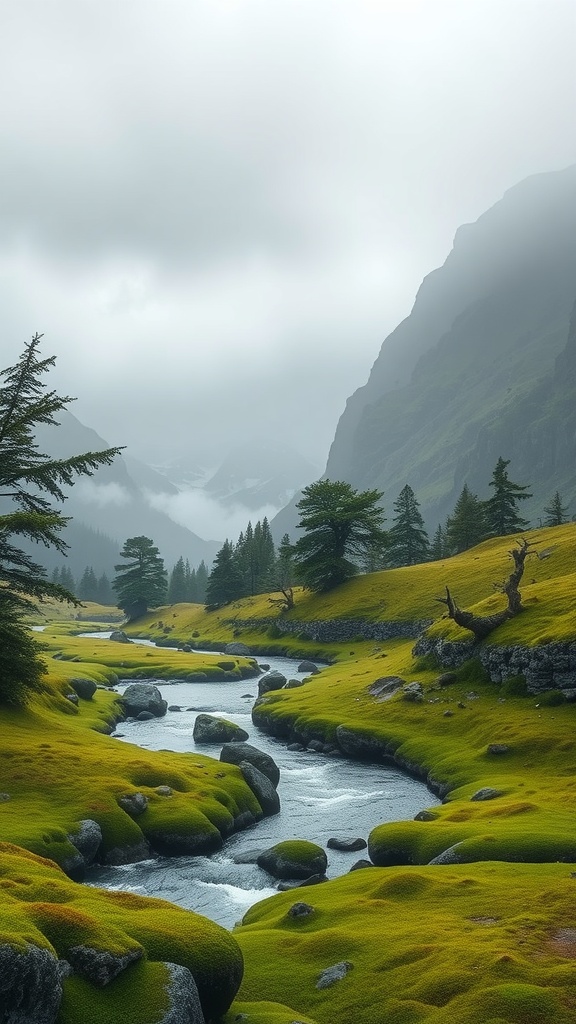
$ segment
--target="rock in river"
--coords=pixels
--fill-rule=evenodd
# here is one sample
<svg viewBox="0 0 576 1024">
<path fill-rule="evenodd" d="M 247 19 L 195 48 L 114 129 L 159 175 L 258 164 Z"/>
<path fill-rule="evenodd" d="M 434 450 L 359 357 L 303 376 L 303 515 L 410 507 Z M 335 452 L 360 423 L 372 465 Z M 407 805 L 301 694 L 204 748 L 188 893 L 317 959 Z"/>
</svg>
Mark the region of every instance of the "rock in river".
<svg viewBox="0 0 576 1024">
<path fill-rule="evenodd" d="M 226 743 L 223 747 L 220 754 L 220 761 L 237 765 L 244 761 L 249 762 L 270 780 L 273 786 L 277 787 L 280 777 L 280 771 L 272 757 L 259 749 L 247 743 L 234 742 L 236 743 Z"/>
<path fill-rule="evenodd" d="M 149 683 L 135 683 L 128 686 L 121 697 L 127 716 L 137 717 L 142 712 L 147 712 L 156 717 L 161 717 L 167 713 L 167 703 L 156 686 Z"/>
<path fill-rule="evenodd" d="M 196 744 L 204 744 L 227 743 L 231 741 L 244 741 L 248 739 L 248 733 L 237 725 L 224 719 L 207 714 L 199 714 L 196 719 L 193 732 L 193 739 Z"/>
</svg>

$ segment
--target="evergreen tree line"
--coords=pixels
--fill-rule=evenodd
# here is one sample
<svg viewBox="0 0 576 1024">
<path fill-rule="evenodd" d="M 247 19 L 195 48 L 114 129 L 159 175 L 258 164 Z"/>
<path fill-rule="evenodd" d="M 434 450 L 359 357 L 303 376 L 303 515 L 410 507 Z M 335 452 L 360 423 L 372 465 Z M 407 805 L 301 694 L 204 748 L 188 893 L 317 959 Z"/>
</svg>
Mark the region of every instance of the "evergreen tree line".
<svg viewBox="0 0 576 1024">
<path fill-rule="evenodd" d="M 431 559 L 435 560 L 464 551 L 493 536 L 505 536 L 530 528 L 530 524 L 520 514 L 518 503 L 531 497 L 527 485 L 520 485 L 510 480 L 507 470 L 510 461 L 499 457 L 488 486 L 492 488 L 491 496 L 482 500 L 465 483 L 453 511 L 444 524 L 439 524 L 433 538 L 430 548 Z M 561 525 L 570 521 L 569 511 L 560 493 L 556 491 L 549 504 L 544 509 L 540 524 L 549 527 Z"/>
<path fill-rule="evenodd" d="M 208 581 L 205 600 L 208 608 L 215 608 L 240 598 L 291 586 L 291 547 L 288 535 L 284 536 L 277 552 L 270 530 L 268 521 L 265 517 L 254 526 L 249 522 L 235 544 L 227 539 L 217 554 Z"/>
<path fill-rule="evenodd" d="M 193 603 L 205 603 L 208 570 L 203 560 L 197 568 L 191 568 L 189 561 L 181 556 L 166 580 L 162 563 L 163 583 L 163 593 L 159 602 L 176 603 L 182 602 Z M 87 566 L 79 579 L 75 579 L 71 569 L 64 564 L 55 568 L 51 575 L 52 583 L 62 586 L 81 601 L 87 601 L 109 606 L 116 605 L 117 601 L 114 585 L 105 573 L 97 576 L 92 566 Z"/>
</svg>

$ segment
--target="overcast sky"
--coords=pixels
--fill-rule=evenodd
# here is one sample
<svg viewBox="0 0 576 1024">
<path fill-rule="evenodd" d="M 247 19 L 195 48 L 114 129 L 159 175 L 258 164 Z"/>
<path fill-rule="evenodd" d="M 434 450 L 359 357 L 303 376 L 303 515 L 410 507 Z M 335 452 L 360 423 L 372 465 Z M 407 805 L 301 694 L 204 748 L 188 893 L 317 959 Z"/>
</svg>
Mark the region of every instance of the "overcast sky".
<svg viewBox="0 0 576 1024">
<path fill-rule="evenodd" d="M 475 219 L 517 181 L 533 173 L 561 168 L 576 161 L 576 2 L 570 0 L 30 0 L 3 0 L 0 15 L 1 186 L 0 191 L 0 298 L 2 366 L 12 362 L 34 331 L 45 332 L 44 353 L 59 356 L 53 383 L 79 398 L 72 411 L 107 439 L 152 462 L 183 451 L 202 464 L 255 436 L 291 443 L 322 467 L 345 399 L 365 381 L 385 335 L 408 313 L 423 275 L 446 259 L 457 225 Z"/>
</svg>

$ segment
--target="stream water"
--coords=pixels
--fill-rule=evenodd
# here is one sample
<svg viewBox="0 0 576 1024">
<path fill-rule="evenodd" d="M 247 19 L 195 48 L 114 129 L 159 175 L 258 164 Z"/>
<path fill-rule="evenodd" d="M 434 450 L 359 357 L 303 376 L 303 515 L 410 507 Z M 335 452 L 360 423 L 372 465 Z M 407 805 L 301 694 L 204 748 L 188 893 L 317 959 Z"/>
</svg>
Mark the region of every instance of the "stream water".
<svg viewBox="0 0 576 1024">
<path fill-rule="evenodd" d="M 226 840 L 222 851 L 212 856 L 161 858 L 118 867 L 96 867 L 90 875 L 91 883 L 111 889 L 121 889 L 163 898 L 200 913 L 230 929 L 253 903 L 276 892 L 275 882 L 255 864 L 237 864 L 233 858 L 246 851 L 267 848 L 284 839 L 293 838 L 307 839 L 325 847 L 329 837 L 366 839 L 370 830 L 378 823 L 409 818 L 432 802 L 430 793 L 424 784 L 393 769 L 377 765 L 327 757 L 311 751 L 289 752 L 283 743 L 260 732 L 251 721 L 251 707 L 257 692 L 257 679 L 236 682 L 156 683 L 169 704 L 181 707 L 182 711 L 168 711 L 163 719 L 119 723 L 118 739 L 152 750 L 167 749 L 180 752 L 195 752 L 219 758 L 221 745 L 195 747 L 193 729 L 197 713 L 204 712 L 221 715 L 243 727 L 249 734 L 249 742 L 273 756 L 280 769 L 281 814 L 269 817 Z M 328 878 L 344 874 L 366 852 L 350 853 L 328 850 Z M 297 673 L 298 661 L 265 656 L 261 660 L 289 678 L 301 678 L 309 673 Z M 121 693 L 127 683 L 117 686 Z M 89 636 L 108 636 L 102 633 Z"/>
</svg>

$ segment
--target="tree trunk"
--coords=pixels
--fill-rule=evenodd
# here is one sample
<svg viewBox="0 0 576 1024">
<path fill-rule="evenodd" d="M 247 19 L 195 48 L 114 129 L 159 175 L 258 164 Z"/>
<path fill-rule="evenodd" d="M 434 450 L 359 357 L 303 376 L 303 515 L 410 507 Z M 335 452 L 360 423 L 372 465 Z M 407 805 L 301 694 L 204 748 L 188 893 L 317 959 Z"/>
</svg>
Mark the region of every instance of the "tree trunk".
<svg viewBox="0 0 576 1024">
<path fill-rule="evenodd" d="M 463 628 L 472 632 L 478 641 L 485 639 L 493 630 L 523 610 L 519 586 L 524 570 L 524 565 L 530 544 L 523 538 L 519 543 L 519 547 L 509 552 L 514 561 L 514 569 L 510 574 L 508 578 L 498 589 L 507 596 L 508 604 L 504 610 L 489 616 L 478 616 L 471 612 L 460 609 L 446 586 L 446 598 L 436 598 L 440 602 L 446 604 L 449 617 Z"/>
</svg>

